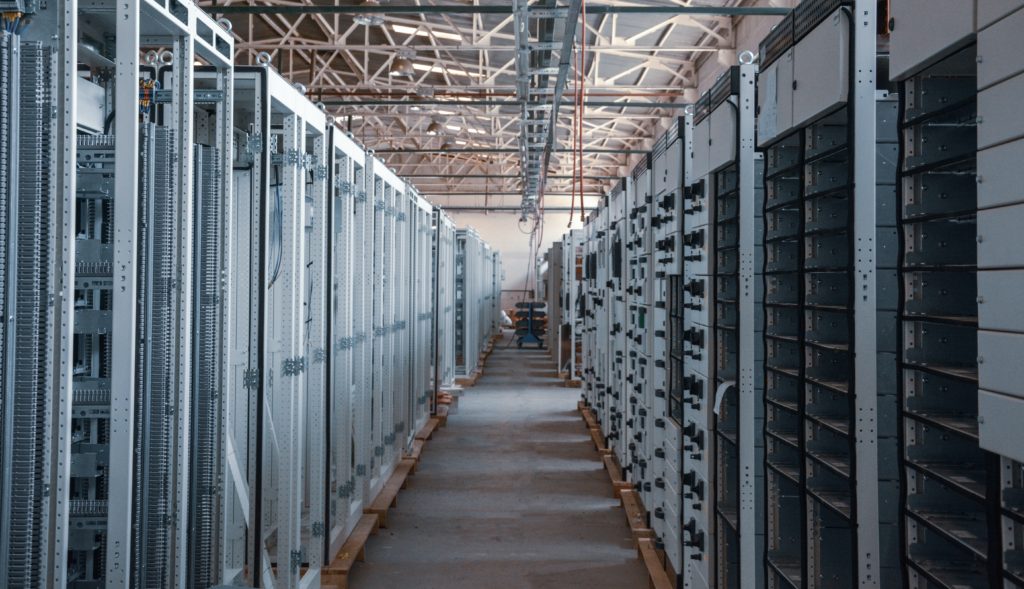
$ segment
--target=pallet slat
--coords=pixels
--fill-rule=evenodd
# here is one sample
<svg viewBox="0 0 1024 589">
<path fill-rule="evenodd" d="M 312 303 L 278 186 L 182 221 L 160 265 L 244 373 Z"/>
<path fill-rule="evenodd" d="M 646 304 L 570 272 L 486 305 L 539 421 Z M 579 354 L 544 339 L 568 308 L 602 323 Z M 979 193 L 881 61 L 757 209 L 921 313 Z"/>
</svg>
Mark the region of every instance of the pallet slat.
<svg viewBox="0 0 1024 589">
<path fill-rule="evenodd" d="M 407 486 L 407 479 L 415 465 L 415 460 L 405 458 L 400 461 L 391 476 L 373 501 L 364 511 L 378 516 L 380 527 L 388 528 L 388 510 L 392 507 L 397 507 L 397 498 L 399 491 Z"/>
<path fill-rule="evenodd" d="M 653 541 L 651 538 L 642 538 L 638 540 L 638 551 L 647 569 L 650 579 L 650 585 L 655 589 L 674 589 L 675 585 L 671 580 L 665 570 Z"/>
<path fill-rule="evenodd" d="M 321 587 L 332 586 L 338 589 L 348 589 L 348 575 L 356 562 L 365 562 L 365 547 L 370 535 L 375 534 L 379 527 L 377 514 L 365 513 L 361 518 L 342 547 L 334 561 L 321 570 Z"/>
</svg>

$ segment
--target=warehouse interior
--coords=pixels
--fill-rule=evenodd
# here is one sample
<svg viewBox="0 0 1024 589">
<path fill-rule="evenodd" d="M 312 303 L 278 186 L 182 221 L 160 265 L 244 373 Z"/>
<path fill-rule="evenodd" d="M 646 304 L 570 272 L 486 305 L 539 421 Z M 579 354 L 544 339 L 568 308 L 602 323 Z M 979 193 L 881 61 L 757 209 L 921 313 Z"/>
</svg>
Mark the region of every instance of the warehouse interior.
<svg viewBox="0 0 1024 589">
<path fill-rule="evenodd" d="M 0 553 L 0 587 L 92 589 L 394 589 L 1024 589 L 1024 320 L 1019 309 L 1024 283 L 1024 114 L 1024 0 L 0 0 Z"/>
</svg>

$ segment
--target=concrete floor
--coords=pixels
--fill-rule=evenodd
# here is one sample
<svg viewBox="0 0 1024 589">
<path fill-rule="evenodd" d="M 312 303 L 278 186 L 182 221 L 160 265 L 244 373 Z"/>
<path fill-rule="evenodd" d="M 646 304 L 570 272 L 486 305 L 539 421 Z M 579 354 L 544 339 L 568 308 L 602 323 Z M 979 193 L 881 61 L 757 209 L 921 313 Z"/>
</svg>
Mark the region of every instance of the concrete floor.
<svg viewBox="0 0 1024 589">
<path fill-rule="evenodd" d="M 398 497 L 398 507 L 389 513 L 390 528 L 382 530 L 367 543 L 367 561 L 354 566 L 349 585 L 355 589 L 490 589 L 533 588 L 642 589 L 648 587 L 647 574 L 632 545 L 623 512 L 611 495 L 609 480 L 575 406 L 580 390 L 561 387 L 552 361 L 546 351 L 516 349 L 499 342 L 477 384 L 461 393 L 456 412 L 426 446 L 418 470 Z"/>
</svg>

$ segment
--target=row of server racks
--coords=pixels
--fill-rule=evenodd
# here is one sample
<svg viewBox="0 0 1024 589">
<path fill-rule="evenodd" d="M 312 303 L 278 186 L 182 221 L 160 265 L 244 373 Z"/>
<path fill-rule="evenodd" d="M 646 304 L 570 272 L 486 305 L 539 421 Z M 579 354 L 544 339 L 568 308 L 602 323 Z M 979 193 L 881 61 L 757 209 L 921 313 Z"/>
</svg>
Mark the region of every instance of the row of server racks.
<svg viewBox="0 0 1024 589">
<path fill-rule="evenodd" d="M 568 232 L 560 239 L 554 241 L 549 249 L 537 259 L 537 281 L 547 308 L 548 330 L 545 343 L 555 359 L 560 376 L 570 381 L 581 381 L 582 371 L 583 329 L 583 302 L 585 251 L 586 232 L 580 228 Z"/>
<path fill-rule="evenodd" d="M 481 366 L 481 352 L 489 343 L 491 338 L 501 332 L 501 310 L 500 303 L 501 285 L 503 278 L 500 254 L 484 241 L 474 228 L 461 228 L 455 231 L 455 266 L 456 270 L 454 326 L 455 352 L 455 375 L 459 378 L 471 377 Z"/>
<path fill-rule="evenodd" d="M 801 589 L 859 587 L 931 589 L 1024 587 L 1024 371 L 1024 325 L 1015 304 L 1024 285 L 1024 256 L 1018 232 L 1024 221 L 1020 165 L 1024 158 L 1024 118 L 1015 106 L 1024 92 L 1024 63 L 1019 58 L 1024 3 L 992 0 L 804 0 L 766 36 L 757 52 L 742 55 L 589 215 L 585 228 L 585 277 L 564 289 L 582 288 L 584 395 L 626 477 L 637 488 L 667 568 L 680 587 Z"/>
<path fill-rule="evenodd" d="M 473 273 L 498 259 L 482 251 L 462 268 L 453 221 L 341 130 L 325 112 L 267 66 L 235 67 L 229 24 L 214 21 L 189 1 L 139 0 L 111 3 L 11 1 L 2 4 L 6 24 L 0 40 L 0 431 L 0 586 L 12 588 L 210 587 L 222 584 L 282 588 L 319 585 L 320 568 L 330 562 L 433 408 L 436 390 L 454 382 L 456 283 L 484 279 Z M 465 314 L 483 317 L 495 314 L 477 298 L 463 300 Z"/>
</svg>

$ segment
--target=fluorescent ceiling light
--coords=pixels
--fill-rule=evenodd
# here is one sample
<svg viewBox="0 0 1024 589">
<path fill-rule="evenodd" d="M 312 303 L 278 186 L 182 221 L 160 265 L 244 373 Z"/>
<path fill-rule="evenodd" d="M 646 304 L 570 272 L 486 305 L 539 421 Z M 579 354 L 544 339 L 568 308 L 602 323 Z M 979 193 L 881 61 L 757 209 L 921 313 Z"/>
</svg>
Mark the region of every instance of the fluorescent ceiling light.
<svg viewBox="0 0 1024 589">
<path fill-rule="evenodd" d="M 446 125 L 446 128 L 453 131 L 457 132 L 461 130 L 462 129 L 458 126 L 454 125 Z"/>
<path fill-rule="evenodd" d="M 436 31 L 428 31 L 421 28 L 401 25 L 395 25 L 391 26 L 396 33 L 428 37 L 432 36 L 439 39 L 444 39 L 458 41 L 462 42 L 462 38 L 459 34 Z"/>
<path fill-rule="evenodd" d="M 468 72 L 464 70 L 452 68 L 443 68 L 439 66 L 431 66 L 424 64 L 416 63 L 413 67 L 417 70 L 424 71 L 428 71 L 432 73 L 437 73 L 442 74 L 446 73 L 451 75 L 471 77 L 480 77 L 480 74 Z"/>
<path fill-rule="evenodd" d="M 455 114 L 454 112 L 445 110 L 438 110 L 437 113 L 442 115 L 446 115 L 450 116 Z"/>
</svg>

